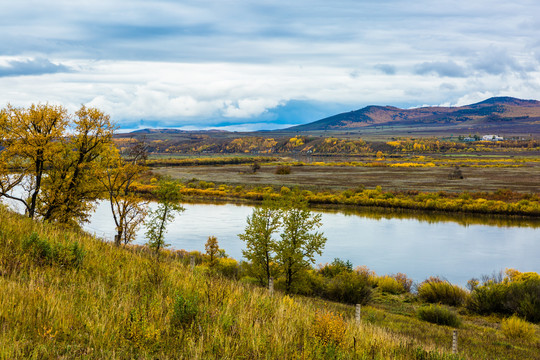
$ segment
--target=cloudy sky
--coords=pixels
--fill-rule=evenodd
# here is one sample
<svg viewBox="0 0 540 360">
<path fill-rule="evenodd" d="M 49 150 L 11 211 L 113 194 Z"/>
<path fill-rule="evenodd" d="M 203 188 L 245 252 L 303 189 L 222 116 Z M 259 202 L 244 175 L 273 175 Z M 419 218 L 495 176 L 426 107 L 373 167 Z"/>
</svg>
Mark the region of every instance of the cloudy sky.
<svg viewBox="0 0 540 360">
<path fill-rule="evenodd" d="M 533 0 L 502 1 L 498 0 L 437 1 L 427 0 L 297 0 L 293 1 L 271 0 L 94 0 L 90 1 L 56 0 L 3 1 L 0 19 L 0 105 L 26 106 L 36 102 L 61 104 L 73 111 L 83 104 L 98 107 L 107 112 L 124 130 L 148 127 L 175 127 L 187 129 L 221 127 L 232 130 L 269 129 L 310 122 L 341 112 L 353 110 L 372 104 L 411 107 L 426 105 L 462 105 L 501 95 L 540 100 L 540 2 Z"/>
</svg>

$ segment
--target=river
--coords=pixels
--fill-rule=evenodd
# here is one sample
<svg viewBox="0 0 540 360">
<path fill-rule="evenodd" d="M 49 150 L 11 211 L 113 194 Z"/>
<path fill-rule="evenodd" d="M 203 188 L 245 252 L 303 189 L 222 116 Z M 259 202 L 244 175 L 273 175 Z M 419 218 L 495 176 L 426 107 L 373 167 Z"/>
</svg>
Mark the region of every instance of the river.
<svg viewBox="0 0 540 360">
<path fill-rule="evenodd" d="M 540 223 L 533 221 L 498 221 L 478 218 L 456 217 L 447 217 L 428 214 L 409 215 L 408 213 L 392 214 L 369 211 L 361 213 L 347 213 L 336 211 L 322 211 L 322 229 L 328 240 L 322 255 L 317 258 L 317 263 L 331 262 L 335 258 L 351 261 L 354 266 L 364 265 L 380 275 L 401 272 L 418 282 L 436 274 L 456 284 L 464 286 L 469 279 L 498 272 L 507 268 L 515 268 L 519 270 L 540 272 Z M 169 225 L 166 240 L 172 248 L 203 251 L 208 236 L 216 236 L 220 245 L 230 257 L 241 260 L 244 243 L 236 236 L 244 231 L 247 216 L 251 214 L 253 207 L 248 205 L 224 204 L 191 204 L 183 204 L 186 210 Z M 97 208 L 89 224 L 85 225 L 85 230 L 111 241 L 114 235 L 114 227 L 108 203 L 103 201 Z M 140 229 L 135 242 L 142 245 L 145 241 L 144 229 Z"/>
</svg>

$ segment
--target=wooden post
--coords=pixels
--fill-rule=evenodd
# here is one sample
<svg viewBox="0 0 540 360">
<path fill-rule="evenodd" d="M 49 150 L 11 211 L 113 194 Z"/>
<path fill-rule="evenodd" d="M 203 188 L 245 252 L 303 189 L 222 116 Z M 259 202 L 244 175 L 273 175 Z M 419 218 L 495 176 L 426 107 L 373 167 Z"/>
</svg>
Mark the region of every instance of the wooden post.
<svg viewBox="0 0 540 360">
<path fill-rule="evenodd" d="M 190 258 L 190 263 L 191 269 L 193 272 L 195 265 L 195 259 L 193 255 L 191 255 Z"/>
<path fill-rule="evenodd" d="M 268 287 L 270 295 L 273 295 L 274 289 L 274 280 L 272 276 L 271 278 L 270 276 L 269 281 Z"/>
<path fill-rule="evenodd" d="M 360 304 L 356 304 L 355 318 L 357 323 L 360 323 L 361 319 L 361 306 Z"/>
<path fill-rule="evenodd" d="M 457 334 L 457 330 L 453 330 L 452 345 L 452 352 L 453 354 L 457 354 L 458 350 L 458 345 L 457 340 L 458 342 Z"/>
</svg>

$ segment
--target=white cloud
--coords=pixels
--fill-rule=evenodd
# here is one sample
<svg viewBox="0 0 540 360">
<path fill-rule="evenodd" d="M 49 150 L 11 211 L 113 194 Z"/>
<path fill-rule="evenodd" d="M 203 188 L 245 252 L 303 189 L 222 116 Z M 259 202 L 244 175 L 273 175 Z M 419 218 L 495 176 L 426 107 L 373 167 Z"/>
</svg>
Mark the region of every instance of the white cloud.
<svg viewBox="0 0 540 360">
<path fill-rule="evenodd" d="M 540 24 L 535 15 L 540 12 L 540 2 L 529 0 L 512 3 L 500 0 L 482 0 L 471 2 L 447 2 L 382 0 L 377 2 L 306 0 L 285 3 L 268 0 L 253 1 L 167 0 L 130 0 L 81 2 L 62 0 L 42 1 L 23 0 L 9 2 L 0 13 L 0 35 L 3 40 L 0 52 L 0 63 L 10 63 L 20 70 L 0 79 L 0 100 L 22 105 L 46 101 L 63 104 L 74 110 L 83 103 L 101 107 L 119 121 L 133 123 L 141 119 L 159 119 L 170 125 L 202 127 L 217 124 L 259 124 L 263 121 L 288 122 L 292 119 L 280 119 L 276 111 L 292 100 L 338 105 L 351 110 L 370 104 L 405 106 L 479 101 L 490 95 L 510 95 L 529 98 L 540 98 L 538 67 L 540 61 L 538 36 Z M 299 107 L 299 122 L 318 120 L 303 118 Z M 33 75 L 23 77 L 23 70 Z"/>
</svg>

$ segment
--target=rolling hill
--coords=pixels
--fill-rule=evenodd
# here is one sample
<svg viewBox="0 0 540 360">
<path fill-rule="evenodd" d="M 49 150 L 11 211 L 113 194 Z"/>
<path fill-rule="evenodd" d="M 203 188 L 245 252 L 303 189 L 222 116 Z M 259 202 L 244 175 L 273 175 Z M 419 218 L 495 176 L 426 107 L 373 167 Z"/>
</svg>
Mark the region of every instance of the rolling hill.
<svg viewBox="0 0 540 360">
<path fill-rule="evenodd" d="M 407 127 L 419 127 L 427 129 L 459 129 L 471 131 L 486 131 L 491 130 L 495 131 L 530 132 L 536 133 L 540 131 L 540 101 L 532 100 L 525 100 L 509 97 L 493 97 L 481 102 L 469 105 L 457 107 L 423 107 L 411 109 L 402 109 L 390 106 L 370 106 L 354 111 L 339 114 L 310 123 L 292 127 L 288 129 L 292 131 L 347 130 L 359 129 L 378 126 Z"/>
</svg>

